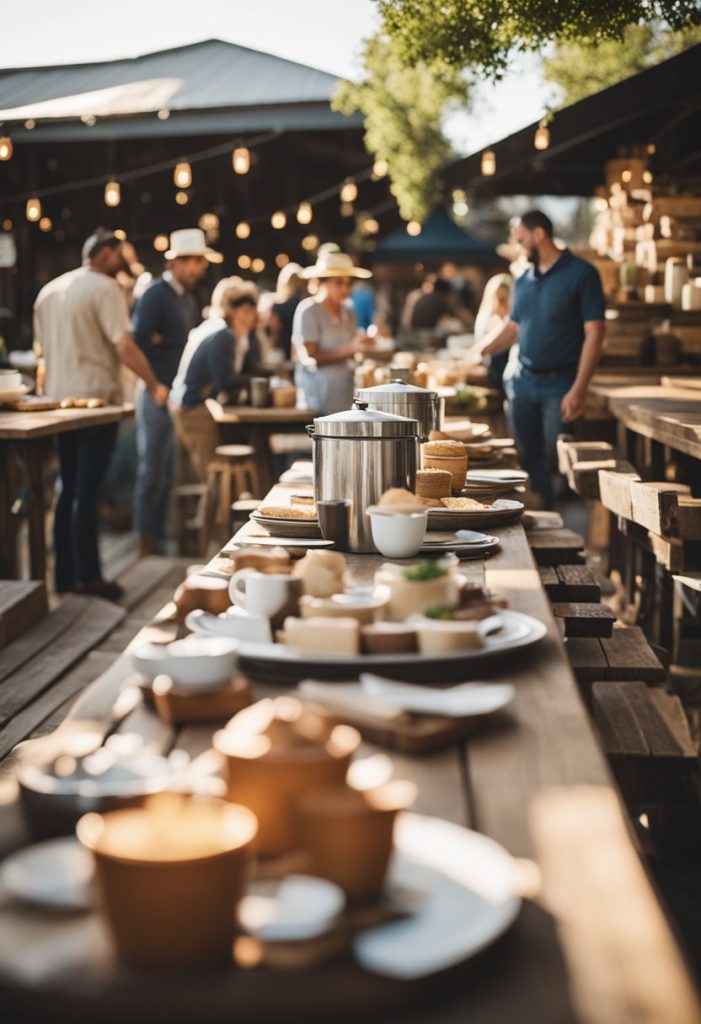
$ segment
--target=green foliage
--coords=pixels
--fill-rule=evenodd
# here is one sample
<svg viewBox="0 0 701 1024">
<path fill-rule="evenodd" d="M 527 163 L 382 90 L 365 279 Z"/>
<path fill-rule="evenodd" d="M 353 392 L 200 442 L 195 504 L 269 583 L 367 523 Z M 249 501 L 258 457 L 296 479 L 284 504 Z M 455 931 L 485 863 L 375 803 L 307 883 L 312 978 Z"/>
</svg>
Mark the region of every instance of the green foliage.
<svg viewBox="0 0 701 1024">
<path fill-rule="evenodd" d="M 417 564 L 403 570 L 402 574 L 408 581 L 422 582 L 440 578 L 448 573 L 446 567 L 437 560 L 424 560 Z"/>
<path fill-rule="evenodd" d="M 557 106 L 568 105 L 669 58 L 693 45 L 701 42 L 701 26 L 696 26 L 680 31 L 673 31 L 659 24 L 632 25 L 627 28 L 622 40 L 607 40 L 596 46 L 573 43 L 559 45 L 552 56 L 543 61 L 543 77 L 557 88 Z"/>
<path fill-rule="evenodd" d="M 621 40 L 628 26 L 664 20 L 675 31 L 699 22 L 699 0 L 544 0 L 378 0 L 383 30 L 396 42 L 400 58 L 409 66 L 417 62 L 433 63 L 440 60 L 454 67 L 480 69 L 486 77 L 501 78 L 506 70 L 510 52 L 514 50 L 535 50 L 552 41 L 601 43 L 605 40 Z"/>
<path fill-rule="evenodd" d="M 359 82 L 341 81 L 332 102 L 333 108 L 347 115 L 361 111 L 365 119 L 365 145 L 376 158 L 387 160 L 391 182 L 390 187 L 404 219 L 422 221 L 437 198 L 436 171 L 452 157 L 451 148 L 443 132 L 443 118 L 450 109 L 468 104 L 467 86 L 460 71 L 441 63 L 430 66 L 422 62 L 413 67 L 405 67 L 396 54 L 395 47 L 386 37 L 375 36 L 366 43 L 364 54 L 364 78 Z"/>
</svg>

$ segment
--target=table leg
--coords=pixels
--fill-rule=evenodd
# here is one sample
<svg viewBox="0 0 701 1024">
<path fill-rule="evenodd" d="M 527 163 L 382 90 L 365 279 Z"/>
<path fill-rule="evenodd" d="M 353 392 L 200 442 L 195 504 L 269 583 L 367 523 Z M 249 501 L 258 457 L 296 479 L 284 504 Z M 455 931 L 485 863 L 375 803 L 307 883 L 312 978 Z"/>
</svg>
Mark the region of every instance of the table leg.
<svg viewBox="0 0 701 1024">
<path fill-rule="evenodd" d="M 16 520 L 12 513 L 13 496 L 10 478 L 11 466 L 11 454 L 9 444 L 0 442 L 0 579 L 16 579 L 18 574 L 17 559 L 16 530 Z"/>
<path fill-rule="evenodd" d="M 272 451 L 270 445 L 270 431 L 262 426 L 257 426 L 249 432 L 248 443 L 254 448 L 261 491 L 256 497 L 262 497 L 270 491 L 275 482 L 272 466 Z"/>
<path fill-rule="evenodd" d="M 43 580 L 46 576 L 46 554 L 44 486 L 43 475 L 45 446 L 44 439 L 18 442 L 17 447 L 24 468 L 27 493 L 27 509 L 30 563 L 30 578 L 34 580 Z"/>
</svg>

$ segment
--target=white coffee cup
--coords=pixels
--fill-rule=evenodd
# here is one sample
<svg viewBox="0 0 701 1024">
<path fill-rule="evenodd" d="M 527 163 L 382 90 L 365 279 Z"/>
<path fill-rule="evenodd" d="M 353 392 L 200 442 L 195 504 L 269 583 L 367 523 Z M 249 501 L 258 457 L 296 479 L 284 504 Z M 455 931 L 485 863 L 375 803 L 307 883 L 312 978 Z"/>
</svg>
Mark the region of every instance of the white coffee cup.
<svg viewBox="0 0 701 1024">
<path fill-rule="evenodd" d="M 262 573 L 252 568 L 245 568 L 238 571 L 232 576 L 229 586 L 229 594 L 233 602 L 255 616 L 262 616 L 281 625 L 287 615 L 298 615 L 299 599 L 302 593 L 301 579 L 290 574 L 274 574 Z"/>
<path fill-rule="evenodd" d="M 14 391 L 20 388 L 22 384 L 22 376 L 20 372 L 12 370 L 0 370 L 0 391 Z"/>
</svg>

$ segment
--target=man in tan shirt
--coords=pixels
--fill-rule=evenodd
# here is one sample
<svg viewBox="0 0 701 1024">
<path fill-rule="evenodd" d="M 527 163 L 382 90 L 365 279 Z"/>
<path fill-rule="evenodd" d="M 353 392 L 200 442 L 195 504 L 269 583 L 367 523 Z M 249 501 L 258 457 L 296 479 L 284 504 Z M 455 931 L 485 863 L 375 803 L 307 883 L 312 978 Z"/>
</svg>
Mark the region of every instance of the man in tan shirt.
<svg viewBox="0 0 701 1024">
<path fill-rule="evenodd" d="M 122 403 L 121 366 L 125 365 L 141 378 L 157 404 L 166 405 L 169 389 L 158 383 L 148 361 L 133 339 L 125 296 L 115 277 L 125 266 L 119 238 L 101 228 L 85 243 L 85 265 L 51 281 L 39 292 L 34 309 L 35 336 L 42 346 L 46 366 L 45 391 L 48 398 L 100 398 L 110 405 Z M 54 518 L 55 573 L 57 593 L 73 590 L 118 599 L 122 589 L 102 578 L 98 541 L 98 494 L 118 436 L 116 423 L 59 433 L 60 487 Z"/>
</svg>

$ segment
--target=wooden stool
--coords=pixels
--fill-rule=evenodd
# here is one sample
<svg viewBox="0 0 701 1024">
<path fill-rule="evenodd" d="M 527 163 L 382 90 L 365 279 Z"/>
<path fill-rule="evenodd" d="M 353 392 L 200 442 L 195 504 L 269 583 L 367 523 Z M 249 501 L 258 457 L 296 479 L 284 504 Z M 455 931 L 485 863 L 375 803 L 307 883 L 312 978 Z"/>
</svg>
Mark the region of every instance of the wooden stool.
<svg viewBox="0 0 701 1024">
<path fill-rule="evenodd" d="M 228 531 L 225 540 L 230 536 L 230 520 L 232 504 L 235 498 L 249 492 L 260 495 L 260 486 L 254 448 L 248 445 L 229 444 L 216 447 L 216 458 L 209 465 L 207 475 L 207 500 L 202 528 L 201 545 L 202 552 L 206 555 L 214 523 Z"/>
</svg>

